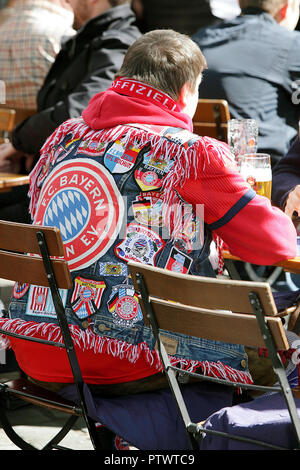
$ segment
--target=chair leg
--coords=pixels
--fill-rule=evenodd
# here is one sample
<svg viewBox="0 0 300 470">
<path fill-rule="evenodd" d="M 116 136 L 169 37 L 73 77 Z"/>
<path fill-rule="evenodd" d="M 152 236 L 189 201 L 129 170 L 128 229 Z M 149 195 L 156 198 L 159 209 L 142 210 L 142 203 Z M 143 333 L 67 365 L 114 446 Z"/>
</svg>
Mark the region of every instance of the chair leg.
<svg viewBox="0 0 300 470">
<path fill-rule="evenodd" d="M 299 450 L 300 448 L 300 421 L 295 401 L 280 358 L 276 350 L 271 333 L 264 319 L 263 311 L 260 302 L 258 295 L 254 292 L 250 292 L 249 295 L 250 302 L 257 319 L 258 325 L 260 329 L 269 353 L 269 356 L 274 370 L 277 375 L 281 390 L 286 403 L 297 440 Z"/>
<path fill-rule="evenodd" d="M 96 436 L 94 440 L 96 443 L 95 450 L 116 450 L 113 444 L 114 439 L 116 435 L 116 434 L 109 429 L 104 426 L 100 426 L 102 427 L 94 428 Z"/>
<path fill-rule="evenodd" d="M 60 431 L 44 446 L 42 450 L 49 450 L 55 448 L 56 445 L 63 440 L 63 439 L 68 433 L 72 428 L 77 420 L 78 420 L 78 416 L 73 415 L 68 418 L 68 419 Z"/>
<path fill-rule="evenodd" d="M 0 407 L 0 421 L 2 425 L 4 431 L 8 437 L 16 446 L 22 450 L 38 450 L 38 449 L 25 441 L 15 432 L 12 426 L 7 417 L 5 412 L 1 406 Z"/>
</svg>

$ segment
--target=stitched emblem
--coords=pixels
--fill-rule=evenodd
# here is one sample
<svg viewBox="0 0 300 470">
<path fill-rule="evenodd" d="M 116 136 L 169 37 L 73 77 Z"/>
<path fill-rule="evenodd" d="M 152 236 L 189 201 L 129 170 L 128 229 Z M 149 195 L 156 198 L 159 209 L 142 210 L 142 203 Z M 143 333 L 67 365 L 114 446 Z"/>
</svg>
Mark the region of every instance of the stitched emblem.
<svg viewBox="0 0 300 470">
<path fill-rule="evenodd" d="M 120 263 L 100 262 L 99 265 L 99 271 L 100 275 L 105 276 L 127 276 L 128 274 L 127 265 L 125 264 Z"/>
<path fill-rule="evenodd" d="M 160 192 L 154 191 L 153 192 L 149 191 L 140 194 L 132 204 L 134 218 L 137 222 L 141 224 L 153 226 L 157 226 L 161 227 L 163 225 L 162 210 L 162 195 Z"/>
<path fill-rule="evenodd" d="M 154 158 L 149 152 L 144 155 L 143 161 L 135 171 L 134 176 L 137 183 L 142 190 L 142 191 L 146 191 L 158 189 L 162 186 L 163 179 L 165 175 L 169 172 L 173 165 L 175 161 L 169 160 L 169 161 L 157 158 Z"/>
<path fill-rule="evenodd" d="M 22 298 L 28 290 L 30 285 L 27 283 L 22 283 L 16 282 L 14 285 L 13 292 L 13 296 L 18 299 Z"/>
<path fill-rule="evenodd" d="M 56 318 L 56 315 L 51 293 L 50 289 L 47 287 L 32 285 L 30 285 L 25 314 L 29 315 L 38 316 L 42 316 Z M 59 292 L 62 299 L 63 304 L 65 307 L 67 297 L 68 289 L 59 289 Z"/>
<path fill-rule="evenodd" d="M 75 278 L 73 291 L 70 302 L 72 309 L 76 316 L 80 319 L 84 319 L 93 315 L 99 310 L 103 293 L 106 286 L 105 282 L 102 280 L 96 280 L 86 279 L 79 276 Z"/>
<path fill-rule="evenodd" d="M 58 163 L 64 159 L 74 151 L 78 146 L 80 142 L 80 138 L 73 138 L 73 134 L 69 132 L 66 136 L 55 148 L 54 157 L 54 161 Z"/>
<path fill-rule="evenodd" d="M 184 253 L 179 251 L 176 247 L 172 247 L 165 268 L 174 272 L 181 273 L 188 273 L 190 268 L 193 261 L 193 259 L 188 256 Z"/>
<path fill-rule="evenodd" d="M 68 261 L 70 270 L 80 269 L 88 266 L 105 254 L 109 248 L 114 242 L 120 230 L 124 211 L 124 204 L 123 199 L 110 173 L 99 163 L 91 159 L 83 159 L 79 158 L 74 160 L 60 163 L 46 179 L 42 188 L 34 222 L 39 225 L 54 226 L 60 228 L 65 250 L 65 257 Z"/>
<path fill-rule="evenodd" d="M 137 295 L 134 290 L 133 286 L 126 284 L 122 284 L 113 287 L 112 292 L 107 303 L 108 309 L 112 315 L 113 321 L 116 325 L 127 327 L 131 327 L 138 321 L 142 319 L 142 315 L 139 304 Z"/>
<path fill-rule="evenodd" d="M 99 140 L 88 139 L 90 140 L 82 140 L 78 148 L 78 154 L 82 154 L 90 156 L 100 156 L 104 154 L 107 144 L 108 143 L 100 142 L 99 141 Z"/>
<path fill-rule="evenodd" d="M 104 156 L 104 165 L 108 168 L 111 173 L 125 173 L 131 170 L 134 165 L 140 149 L 130 144 L 126 147 L 122 141 L 118 140 L 107 150 Z"/>
</svg>

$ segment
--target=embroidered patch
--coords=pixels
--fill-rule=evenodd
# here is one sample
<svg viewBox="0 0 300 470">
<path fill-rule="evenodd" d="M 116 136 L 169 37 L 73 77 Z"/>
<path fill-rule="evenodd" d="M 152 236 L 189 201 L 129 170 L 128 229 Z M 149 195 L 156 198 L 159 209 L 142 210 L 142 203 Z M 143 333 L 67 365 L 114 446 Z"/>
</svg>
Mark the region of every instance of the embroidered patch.
<svg viewBox="0 0 300 470">
<path fill-rule="evenodd" d="M 165 175 L 169 172 L 173 165 L 175 161 L 169 159 L 169 161 L 153 157 L 148 151 L 144 156 L 143 162 L 139 166 L 134 172 L 134 176 L 137 183 L 142 190 L 142 191 L 146 191 L 158 189 L 162 186 L 163 179 Z"/>
<path fill-rule="evenodd" d="M 65 257 L 69 263 L 70 271 L 88 266 L 105 254 L 109 248 L 114 242 L 120 230 L 124 211 L 124 204 L 123 199 L 110 173 L 99 163 L 91 159 L 83 159 L 79 158 L 74 160 L 60 163 L 46 179 L 42 188 L 34 223 L 39 225 L 54 226 L 60 228 L 65 250 Z"/>
<path fill-rule="evenodd" d="M 27 301 L 25 313 L 28 315 L 48 317 L 56 318 L 56 315 L 51 293 L 50 288 L 46 287 L 38 286 L 34 285 L 30 285 L 29 293 Z M 64 306 L 65 306 L 67 297 L 68 289 L 59 289 L 59 292 Z"/>
<path fill-rule="evenodd" d="M 99 271 L 100 275 L 105 276 L 126 276 L 128 275 L 128 271 L 127 266 L 128 265 L 120 263 L 100 262 L 99 265 Z"/>
<path fill-rule="evenodd" d="M 141 193 L 132 204 L 134 218 L 138 223 L 151 226 L 156 226 L 160 227 L 163 225 L 162 210 L 162 205 L 163 197 L 161 193 L 156 191 L 152 192 L 150 191 L 148 192 Z"/>
<path fill-rule="evenodd" d="M 203 222 L 202 225 L 199 218 L 195 216 L 195 214 L 192 210 L 189 205 L 185 205 L 182 217 L 182 225 L 181 230 L 177 232 L 175 241 L 174 242 L 174 246 L 179 250 L 189 254 L 192 250 L 201 248 L 203 243 Z"/>
<path fill-rule="evenodd" d="M 39 175 L 37 179 L 37 183 L 36 183 L 38 187 L 40 186 L 46 177 L 49 171 L 50 167 L 50 163 L 48 160 L 45 165 L 42 167 Z"/>
<path fill-rule="evenodd" d="M 111 173 L 125 173 L 131 170 L 134 165 L 140 149 L 130 144 L 126 147 L 120 140 L 117 140 L 106 152 L 104 156 L 104 165 L 108 168 Z"/>
<path fill-rule="evenodd" d="M 108 309 L 112 315 L 113 321 L 116 325 L 127 327 L 131 327 L 138 321 L 142 319 L 142 313 L 139 306 L 138 297 L 135 292 L 133 287 L 127 284 L 122 284 L 113 287 L 112 292 L 107 303 Z"/>
<path fill-rule="evenodd" d="M 95 140 L 92 138 L 88 140 L 82 140 L 82 141 L 78 148 L 78 154 L 82 154 L 90 156 L 100 156 L 104 154 L 107 144 L 106 142 L 99 142 L 99 140 Z"/>
<path fill-rule="evenodd" d="M 176 249 L 185 253 L 191 253 L 192 249 L 192 245 L 190 241 L 187 237 L 182 234 L 181 233 L 181 238 L 176 238 L 174 241 L 174 245 L 176 248 Z"/>
<path fill-rule="evenodd" d="M 28 283 L 22 283 L 16 282 L 14 285 L 13 292 L 13 296 L 18 299 L 22 298 L 28 290 L 30 286 Z"/>
<path fill-rule="evenodd" d="M 64 159 L 74 151 L 78 146 L 80 142 L 80 138 L 73 138 L 73 134 L 69 132 L 66 136 L 55 148 L 54 157 L 54 161 L 58 163 Z"/>
<path fill-rule="evenodd" d="M 181 273 L 188 273 L 190 268 L 193 261 L 192 258 L 191 258 L 174 247 L 172 247 L 171 251 L 166 264 L 165 268 L 174 272 Z"/>
<path fill-rule="evenodd" d="M 76 316 L 80 319 L 84 319 L 93 315 L 99 310 L 101 303 L 101 299 L 106 285 L 103 280 L 96 280 L 86 279 L 79 276 L 75 278 L 73 291 L 70 302 L 72 309 Z"/>
<path fill-rule="evenodd" d="M 118 257 L 126 261 L 133 260 L 147 264 L 154 265 L 155 258 L 165 245 L 165 243 L 157 233 L 149 228 L 136 224 L 129 224 L 126 229 L 126 237 L 122 242 L 115 247 L 115 252 Z"/>
</svg>

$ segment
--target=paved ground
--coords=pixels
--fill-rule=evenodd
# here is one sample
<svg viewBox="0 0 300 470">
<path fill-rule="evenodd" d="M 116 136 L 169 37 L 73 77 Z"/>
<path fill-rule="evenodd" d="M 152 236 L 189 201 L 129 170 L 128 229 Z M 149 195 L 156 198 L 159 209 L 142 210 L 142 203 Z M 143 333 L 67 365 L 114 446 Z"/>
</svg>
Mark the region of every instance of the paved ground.
<svg viewBox="0 0 300 470">
<path fill-rule="evenodd" d="M 40 449 L 51 439 L 60 428 L 60 424 L 67 418 L 62 413 L 26 404 L 25 406 L 19 407 L 8 411 L 8 415 L 17 432 L 26 440 L 31 444 Z M 89 436 L 83 420 L 79 419 L 74 430 L 70 431 L 61 444 L 76 450 L 92 450 L 93 448 L 90 442 Z M 7 307 L 11 293 L 13 283 L 0 279 L 0 308 Z M 6 435 L 0 424 L 0 451 L 7 450 L 19 450 L 10 440 Z M 5 371 L 1 370 L 7 366 L 3 365 L 2 356 L 0 356 L 0 381 L 4 381 L 7 377 L 9 379 L 15 377 L 14 369 Z"/>
<path fill-rule="evenodd" d="M 67 418 L 61 413 L 27 404 L 23 406 L 8 410 L 8 415 L 16 431 L 26 440 L 31 444 L 40 449 L 51 439 L 60 428 L 60 424 Z M 80 417 L 74 430 L 70 431 L 61 444 L 76 450 L 93 450 L 84 421 Z M 10 440 L 6 435 L 0 424 L 0 451 L 5 450 L 19 450 Z M 10 378 L 15 374 L 9 373 L 5 376 Z M 4 374 L 0 379 L 2 381 L 4 378 Z"/>
<path fill-rule="evenodd" d="M 21 437 L 31 444 L 40 449 L 53 437 L 60 428 L 60 425 L 66 421 L 66 415 L 55 411 L 26 404 L 25 406 L 17 407 L 8 410 L 8 416 L 12 423 L 16 432 L 20 433 Z M 60 444 L 75 450 L 94 450 L 90 440 L 89 435 L 83 419 L 79 418 L 76 424 Z M 0 350 L 0 382 L 13 378 L 18 374 L 16 374 L 15 359 L 10 358 L 10 353 L 5 353 Z M 0 309 L 5 308 L 7 309 L 12 290 L 13 283 L 0 279 Z M 7 450 L 19 450 L 10 440 L 6 435 L 0 424 L 0 451 Z M 130 450 L 135 450 L 131 446 Z"/>
</svg>

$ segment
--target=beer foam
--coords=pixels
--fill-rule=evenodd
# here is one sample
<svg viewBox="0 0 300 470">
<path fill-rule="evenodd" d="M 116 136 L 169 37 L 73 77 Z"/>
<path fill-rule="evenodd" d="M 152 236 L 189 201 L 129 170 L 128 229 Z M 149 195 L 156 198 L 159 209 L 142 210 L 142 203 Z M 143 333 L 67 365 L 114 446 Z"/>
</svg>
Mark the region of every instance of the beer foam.
<svg viewBox="0 0 300 470">
<path fill-rule="evenodd" d="M 246 180 L 251 176 L 252 177 L 258 182 L 264 182 L 271 181 L 272 179 L 272 172 L 270 168 L 255 168 L 249 167 L 246 165 L 242 165 L 240 171 L 241 176 Z"/>
</svg>

